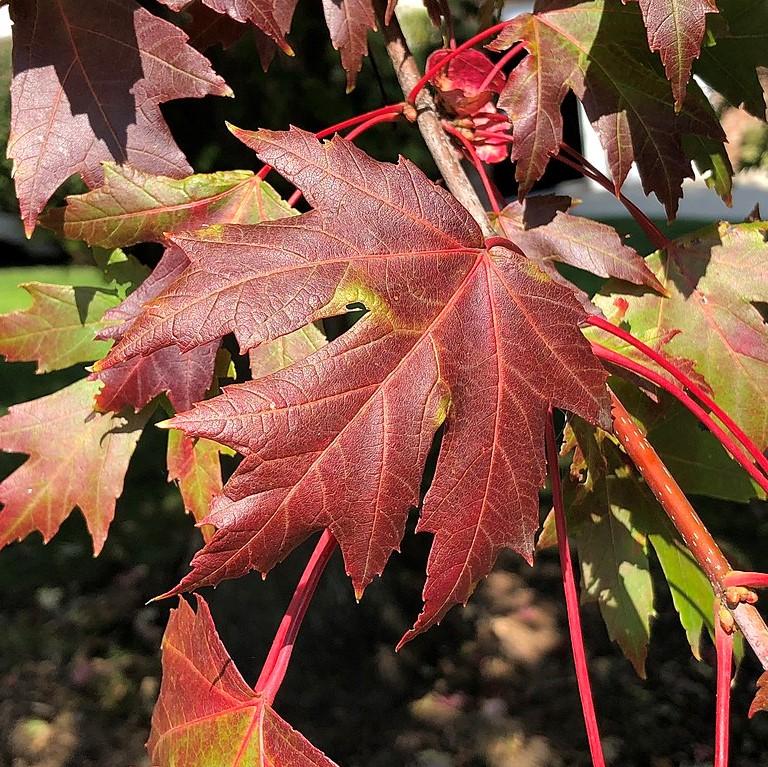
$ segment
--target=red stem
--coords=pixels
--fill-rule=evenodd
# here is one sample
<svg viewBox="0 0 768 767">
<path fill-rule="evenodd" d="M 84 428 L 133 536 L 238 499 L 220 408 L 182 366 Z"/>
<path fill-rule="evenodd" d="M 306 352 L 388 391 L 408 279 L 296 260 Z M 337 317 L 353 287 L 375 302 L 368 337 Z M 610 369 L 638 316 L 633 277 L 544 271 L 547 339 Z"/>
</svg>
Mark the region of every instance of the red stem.
<svg viewBox="0 0 768 767">
<path fill-rule="evenodd" d="M 653 245 L 658 249 L 664 250 L 668 248 L 671 243 L 667 237 L 645 213 L 619 190 L 616 185 L 575 150 L 563 143 L 559 154 L 555 156 L 557 160 L 597 182 L 618 199 L 642 229 Z M 563 152 L 566 152 L 568 156 L 564 156 Z"/>
<path fill-rule="evenodd" d="M 599 328 L 624 341 L 640 351 L 645 356 L 657 364 L 673 377 L 715 415 L 738 440 L 754 460 L 764 471 L 768 474 L 768 460 L 754 443 L 723 409 L 687 375 L 657 352 L 628 332 L 601 317 L 591 314 L 586 320 L 588 324 Z"/>
<path fill-rule="evenodd" d="M 333 125 L 314 134 L 316 138 L 320 139 L 349 127 L 357 125 L 379 115 L 390 114 L 401 114 L 405 106 L 404 102 L 399 103 L 388 105 L 353 117 Z M 263 180 L 268 176 L 272 169 L 270 165 L 265 165 L 258 171 L 257 176 Z"/>
<path fill-rule="evenodd" d="M 511 23 L 511 21 L 505 21 L 492 26 L 474 36 L 452 50 L 436 64 L 429 68 L 412 88 L 407 97 L 407 104 L 415 105 L 416 99 L 418 95 L 421 91 L 437 73 L 445 67 L 462 52 L 503 29 Z"/>
<path fill-rule="evenodd" d="M 523 50 L 525 46 L 525 42 L 519 42 L 504 54 L 496 63 L 485 78 L 478 89 L 481 92 L 487 88 L 498 73 L 503 70 L 504 66 L 513 58 Z"/>
<path fill-rule="evenodd" d="M 457 129 L 450 122 L 443 122 L 444 129 L 461 143 L 465 151 L 476 170 L 481 180 L 492 209 L 496 214 L 500 214 L 500 207 L 497 192 L 488 176 L 483 163 L 479 157 L 473 144 Z"/>
<path fill-rule="evenodd" d="M 382 123 L 394 121 L 400 117 L 402 109 L 396 111 L 391 108 L 386 111 L 382 110 L 374 110 L 376 114 L 360 124 L 348 133 L 344 138 L 350 142 L 372 127 Z M 296 189 L 288 199 L 288 203 L 292 208 L 303 197 L 301 190 Z M 315 134 L 318 138 L 322 138 L 332 132 L 338 130 L 338 126 L 335 126 L 319 133 Z M 348 123 L 356 120 L 353 118 Z"/>
<path fill-rule="evenodd" d="M 256 692 L 262 694 L 269 703 L 273 702 L 286 673 L 297 635 L 322 574 L 336 547 L 336 541 L 328 530 L 324 530 L 298 583 L 292 598 L 278 629 L 258 680 L 254 687 Z"/>
<path fill-rule="evenodd" d="M 492 138 L 496 139 L 501 143 L 508 143 L 510 144 L 515 143 L 513 137 L 505 134 L 484 129 L 476 129 L 472 132 L 478 136 L 485 138 Z"/>
<path fill-rule="evenodd" d="M 592 761 L 593 767 L 604 767 L 605 764 L 591 690 L 579 611 L 579 603 L 567 533 L 567 526 L 563 502 L 552 412 L 550 407 L 545 436 L 547 461 L 551 481 L 556 527 L 570 637 L 578 687 Z"/>
<path fill-rule="evenodd" d="M 597 357 L 634 373 L 652 382 L 676 398 L 711 432 L 738 463 L 742 466 L 768 495 L 768 480 L 750 460 L 751 456 L 744 451 L 711 417 L 699 404 L 684 391 L 653 370 L 621 354 L 596 343 L 592 343 L 592 351 Z"/>
<path fill-rule="evenodd" d="M 730 699 L 733 646 L 733 635 L 726 632 L 721 624 L 719 614 L 721 607 L 718 599 L 715 606 L 715 640 L 717 660 L 716 701 L 715 744 L 714 767 L 728 767 L 729 751 Z"/>
<path fill-rule="evenodd" d="M 343 121 L 315 133 L 316 138 L 320 139 L 332 134 L 368 121 L 381 115 L 395 114 L 398 115 L 402 113 L 405 106 L 404 102 L 388 105 L 356 116 Z"/>
<path fill-rule="evenodd" d="M 768 573 L 764 573 L 748 571 L 733 570 L 723 578 L 723 585 L 727 587 L 732 586 L 739 586 L 751 588 L 768 588 Z"/>
</svg>

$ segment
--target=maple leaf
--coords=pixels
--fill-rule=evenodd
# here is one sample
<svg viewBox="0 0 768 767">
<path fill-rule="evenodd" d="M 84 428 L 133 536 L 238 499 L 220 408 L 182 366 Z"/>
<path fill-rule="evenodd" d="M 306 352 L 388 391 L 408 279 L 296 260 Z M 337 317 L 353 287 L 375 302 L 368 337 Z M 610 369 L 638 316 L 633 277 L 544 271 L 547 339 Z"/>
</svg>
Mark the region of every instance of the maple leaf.
<svg viewBox="0 0 768 767">
<path fill-rule="evenodd" d="M 339 543 L 358 594 L 382 569 L 403 535 L 408 509 L 418 503 L 422 468 L 436 428 L 447 422 L 433 485 L 425 498 L 419 530 L 435 534 L 418 631 L 438 620 L 456 602 L 465 601 L 505 545 L 530 558 L 538 519 L 538 488 L 544 479 L 543 428 L 550 404 L 601 419 L 605 403 L 604 374 L 577 328 L 583 313 L 568 290 L 555 284 L 517 252 L 486 248 L 479 228 L 460 204 L 405 159 L 395 165 L 378 162 L 339 137 L 323 145 L 310 134 L 294 130 L 238 134 L 301 191 L 314 209 L 300 216 L 253 226 L 215 226 L 173 238 L 192 263 L 180 278 L 146 308 L 103 363 L 103 368 L 171 344 L 189 350 L 232 331 L 245 351 L 361 302 L 369 311 L 352 329 L 299 363 L 255 381 L 228 387 L 223 394 L 170 422 L 188 434 L 213 439 L 246 455 L 206 519 L 218 532 L 193 561 L 193 571 L 178 588 L 195 588 L 256 569 L 265 572 L 316 529 L 329 528 Z"/>
<path fill-rule="evenodd" d="M 576 448 L 571 471 L 571 483 L 565 487 L 569 497 L 569 528 L 577 546 L 586 596 L 598 602 L 611 638 L 617 641 L 640 675 L 643 676 L 653 608 L 653 592 L 647 554 L 648 542 L 653 547 L 672 597 L 672 601 L 695 658 L 701 660 L 700 641 L 704 627 L 714 638 L 713 603 L 714 595 L 709 581 L 646 485 L 621 455 L 616 442 L 607 435 L 599 433 L 577 418 L 572 418 L 567 451 Z M 539 546 L 556 545 L 554 526 L 548 517 Z"/>
<path fill-rule="evenodd" d="M 682 137 L 691 134 L 722 142 L 724 136 L 711 107 L 697 86 L 692 85 L 680 111 L 676 114 L 669 85 L 643 40 L 642 22 L 636 4 L 624 6 L 610 0 L 538 0 L 535 13 L 518 16 L 489 47 L 503 51 L 519 40 L 524 42 L 529 53 L 512 71 L 497 104 L 509 114 L 513 127 L 512 159 L 517 162 L 516 172 L 521 198 L 543 174 L 550 157 L 558 153 L 564 132 L 560 106 L 569 89 L 579 98 L 605 149 L 616 189 L 621 187 L 633 162 L 637 164 L 645 193 L 654 193 L 663 203 L 670 218 L 675 217 L 683 179 L 692 175 L 690 164 L 683 151 Z"/>
<path fill-rule="evenodd" d="M 166 233 L 199 227 L 208 223 L 241 221 L 246 224 L 289 215 L 294 212 L 269 185 L 249 171 L 239 170 L 205 174 L 197 174 L 180 179 L 152 175 L 135 168 L 104 163 L 104 184 L 84 194 L 67 196 L 66 207 L 49 210 L 41 219 L 41 223 L 54 229 L 67 238 L 83 240 L 92 246 L 112 248 L 148 241 L 163 242 Z"/>
<path fill-rule="evenodd" d="M 104 327 L 103 314 L 120 302 L 115 292 L 92 287 L 77 287 L 32 282 L 20 285 L 32 297 L 32 305 L 27 309 L 0 316 L 0 353 L 9 361 L 37 361 L 37 374 L 65 368 L 81 362 L 89 362 L 101 358 L 109 349 L 110 343 L 96 339 L 97 332 Z"/>
<path fill-rule="evenodd" d="M 13 47 L 12 120 L 7 152 L 14 163 L 14 175 L 23 220 L 28 234 L 34 229 L 37 218 L 53 191 L 71 175 L 79 172 L 90 187 L 101 182 L 101 161 L 113 159 L 150 171 L 179 177 L 191 170 L 173 139 L 160 110 L 160 104 L 174 99 L 232 94 L 222 79 L 215 74 L 206 58 L 186 44 L 187 36 L 175 26 L 156 17 L 131 0 L 57 0 L 15 0 L 11 8 L 13 23 Z M 118 56 L 119 66 L 109 66 Z"/>
<path fill-rule="evenodd" d="M 333 46 L 340 51 L 342 64 L 347 73 L 347 93 L 353 89 L 357 75 L 362 67 L 362 60 L 368 53 L 367 38 L 369 30 L 376 30 L 376 18 L 371 0 L 322 0 L 323 10 Z"/>
<path fill-rule="evenodd" d="M 25 453 L 31 457 L 0 484 L 0 547 L 24 538 L 32 531 L 39 530 L 47 543 L 76 506 L 81 510 L 92 538 L 95 556 L 101 550 L 114 515 L 116 499 L 121 495 L 125 473 L 146 418 L 142 415 L 125 418 L 93 412 L 93 402 L 101 384 L 83 379 L 53 394 L 14 406 L 0 420 L 0 449 L 7 452 Z"/>
<path fill-rule="evenodd" d="M 718 12 L 715 0 L 637 0 L 641 8 L 649 45 L 652 51 L 659 51 L 667 77 L 671 84 L 676 106 L 680 107 L 683 103 L 694 59 L 698 58 L 705 32 L 707 14 Z"/>
<path fill-rule="evenodd" d="M 524 203 L 514 202 L 505 207 L 496 219 L 499 230 L 552 277 L 563 280 L 552 264 L 553 261 L 570 265 L 603 277 L 612 277 L 636 284 L 644 284 L 658 292 L 664 293 L 663 287 L 641 257 L 634 249 L 623 244 L 621 237 L 612 227 L 583 217 L 571 215 L 567 212 L 573 202 L 569 197 L 546 195 L 527 198 Z"/>
<path fill-rule="evenodd" d="M 296 731 L 275 712 L 264 698 L 246 684 L 220 640 L 206 602 L 197 595 L 197 612 L 183 598 L 172 612 L 162 642 L 162 681 L 159 698 L 153 712 L 151 733 L 147 746 L 153 767 L 199 767 L 205 764 L 227 767 L 242 765 L 262 765 L 266 767 L 335 767 L 334 763 Z"/>
<path fill-rule="evenodd" d="M 764 121 L 768 116 L 768 6 L 761 0 L 719 0 L 720 17 L 710 26 L 715 45 L 705 45 L 695 68 L 697 74 L 735 106 L 743 105 L 750 113 Z"/>
<path fill-rule="evenodd" d="M 712 226 L 675 241 L 666 251 L 652 254 L 646 261 L 668 293 L 668 297 L 634 291 L 609 282 L 592 301 L 608 315 L 618 300 L 625 306 L 621 319 L 633 335 L 673 356 L 692 361 L 698 374 L 706 380 L 717 402 L 762 450 L 768 448 L 768 341 L 765 322 L 757 304 L 768 301 L 768 246 L 765 239 L 768 225 L 764 222 L 733 225 L 725 223 Z M 636 359 L 636 354 L 602 333 L 589 330 L 589 336 Z"/>
</svg>

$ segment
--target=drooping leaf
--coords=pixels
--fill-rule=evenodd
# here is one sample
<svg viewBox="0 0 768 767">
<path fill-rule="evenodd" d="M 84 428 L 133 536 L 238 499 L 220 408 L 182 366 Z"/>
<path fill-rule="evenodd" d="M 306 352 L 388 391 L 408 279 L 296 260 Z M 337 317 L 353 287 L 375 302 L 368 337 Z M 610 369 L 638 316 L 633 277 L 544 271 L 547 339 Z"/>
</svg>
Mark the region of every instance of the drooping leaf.
<svg viewBox="0 0 768 767">
<path fill-rule="evenodd" d="M 102 318 L 105 312 L 119 303 L 119 298 L 114 292 L 92 287 L 77 287 L 32 282 L 21 285 L 32 298 L 32 305 L 27 309 L 0 316 L 0 353 L 7 361 L 36 361 L 38 374 L 61 369 L 83 362 L 91 362 L 102 357 L 109 349 L 111 343 L 96 339 L 97 332 L 105 326 Z"/>
<path fill-rule="evenodd" d="M 677 240 L 665 253 L 657 252 L 646 261 L 668 292 L 669 298 L 630 290 L 609 282 L 593 301 L 610 316 L 618 300 L 625 307 L 621 320 L 631 332 L 652 347 L 660 347 L 670 355 L 693 361 L 696 370 L 707 382 L 717 401 L 762 450 L 768 448 L 768 330 L 758 304 L 768 301 L 768 246 L 765 239 L 768 225 L 764 222 L 734 225 L 725 223 L 713 226 Z M 638 355 L 600 331 L 590 335 L 634 358 Z"/>
<path fill-rule="evenodd" d="M 198 595 L 196 613 L 184 599 L 172 611 L 162 644 L 163 677 L 159 698 L 153 713 L 151 734 L 147 746 L 153 767 L 245 767 L 249 765 L 268 767 L 336 767 L 331 761 L 275 713 L 267 701 L 246 684 L 220 640 L 206 602 Z"/>
<path fill-rule="evenodd" d="M 672 601 L 695 658 L 700 660 L 700 643 L 704 627 L 714 637 L 714 594 L 711 584 L 691 553 L 685 545 L 648 489 L 635 474 L 629 474 L 625 482 L 638 525 L 651 543 L 660 563 L 672 597 Z"/>
<path fill-rule="evenodd" d="M 682 138 L 690 133 L 722 142 L 723 134 L 712 110 L 699 88 L 691 86 L 679 114 L 675 110 L 669 85 L 647 45 L 637 4 L 622 5 L 616 0 L 538 0 L 535 13 L 518 16 L 489 47 L 503 51 L 517 41 L 524 41 L 529 54 L 512 72 L 498 102 L 514 122 L 512 159 L 517 161 L 516 176 L 523 196 L 542 175 L 551 156 L 557 154 L 564 134 L 560 106 L 569 88 L 580 100 L 606 151 L 616 189 L 621 187 L 633 162 L 637 163 L 645 193 L 655 193 L 672 219 L 676 211 L 683 179 L 692 175 L 682 147 Z"/>
<path fill-rule="evenodd" d="M 710 85 L 736 106 L 743 105 L 750 113 L 763 120 L 767 119 L 768 91 L 768 5 L 761 0 L 717 0 L 721 15 L 709 26 L 715 43 L 703 48 L 700 60 L 695 64 L 695 71 Z"/>
<path fill-rule="evenodd" d="M 146 171 L 179 177 L 191 172 L 187 162 L 172 138 L 159 106 L 172 99 L 232 94 L 224 81 L 213 72 L 206 58 L 186 44 L 186 36 L 180 29 L 148 12 L 132 0 L 57 0 L 15 0 L 11 8 L 13 23 L 13 49 L 12 120 L 7 152 L 14 163 L 14 177 L 25 227 L 30 233 L 52 192 L 71 175 L 79 172 L 90 187 L 102 181 L 101 161 L 127 162 Z"/>
<path fill-rule="evenodd" d="M 362 67 L 362 61 L 368 52 L 367 38 L 368 32 L 377 28 L 372 0 L 323 0 L 322 5 L 332 44 L 334 48 L 340 51 L 342 64 L 347 73 L 347 90 L 349 91 L 354 87 L 357 76 Z"/>
<path fill-rule="evenodd" d="M 676 106 L 682 106 L 694 59 L 698 58 L 705 32 L 707 14 L 718 12 L 715 0 L 637 0 L 641 8 L 650 48 L 660 53 L 667 77 L 671 84 Z"/>
<path fill-rule="evenodd" d="M 538 487 L 544 479 L 543 430 L 548 404 L 579 412 L 593 421 L 604 416 L 604 375 L 576 326 L 583 314 L 568 290 L 553 283 L 532 263 L 509 250 L 486 249 L 478 227 L 458 202 L 404 159 L 396 165 L 377 162 L 341 138 L 322 144 L 309 134 L 295 130 L 241 135 L 260 157 L 301 189 L 314 210 L 300 216 L 254 226 L 217 226 L 173 239 L 192 262 L 179 279 L 147 307 L 104 363 L 104 368 L 170 344 L 189 350 L 232 331 L 245 351 L 361 302 L 369 311 L 353 328 L 300 363 L 255 381 L 225 388 L 224 394 L 171 421 L 189 435 L 212 438 L 246 455 L 206 520 L 218 528 L 213 540 L 194 558 L 193 570 L 179 588 L 193 588 L 258 569 L 264 573 L 316 529 L 329 528 L 338 541 L 358 594 L 378 574 L 402 537 L 408 509 L 418 503 L 421 472 L 434 432 L 448 417 L 435 477 L 425 500 L 419 530 L 435 534 L 418 631 L 436 622 L 454 603 L 465 601 L 505 545 L 530 557 L 538 518 Z"/>
<path fill-rule="evenodd" d="M 568 507 L 570 530 L 578 546 L 585 589 L 594 583 L 592 591 L 611 600 L 602 611 L 611 636 L 617 640 L 641 673 L 648 642 L 648 618 L 653 615 L 652 594 L 649 590 L 646 541 L 650 543 L 658 558 L 678 616 L 695 658 L 700 659 L 700 640 L 704 627 L 714 636 L 713 589 L 706 576 L 643 481 L 621 457 L 618 447 L 612 439 L 599 434 L 578 419 L 571 419 L 576 438 L 569 448 L 575 448 L 571 489 L 572 504 Z M 553 524 L 545 524 L 539 546 L 555 545 L 557 540 Z"/>
<path fill-rule="evenodd" d="M 207 174 L 197 174 L 181 179 L 152 175 L 134 168 L 104 163 L 104 185 L 86 193 L 68 197 L 66 207 L 51 210 L 40 220 L 68 238 L 83 240 L 93 247 L 112 248 L 147 241 L 162 241 L 166 233 L 197 228 L 206 224 L 239 221 L 250 223 L 290 215 L 292 210 L 270 186 L 248 171 L 229 171 Z"/>
<path fill-rule="evenodd" d="M 168 432 L 167 464 L 168 481 L 177 481 L 186 512 L 192 515 L 196 522 L 200 522 L 207 514 L 212 500 L 222 489 L 222 479 L 220 457 L 222 451 L 230 452 L 216 443 L 209 440 L 191 438 L 174 428 Z M 205 540 L 209 539 L 213 532 L 211 527 L 203 526 L 202 531 Z"/>
<path fill-rule="evenodd" d="M 146 418 L 142 416 L 123 418 L 93 412 L 94 398 L 101 385 L 97 382 L 82 380 L 46 397 L 13 406 L 0 420 L 0 451 L 25 453 L 31 457 L 0 484 L 0 547 L 21 539 L 37 529 L 48 542 L 75 507 L 80 508 L 92 538 L 95 555 L 100 552 L 114 515 L 116 499 L 121 495 L 126 470 Z"/>
<path fill-rule="evenodd" d="M 631 495 L 625 492 L 626 481 L 610 474 L 617 463 L 618 450 L 611 444 L 599 445 L 594 430 L 576 421 L 573 428 L 587 464 L 588 475 L 585 482 L 566 485 L 565 502 L 570 514 L 580 522 L 570 528 L 577 547 L 582 576 L 582 600 L 597 602 L 611 638 L 617 642 L 640 676 L 645 677 L 645 663 L 650 635 L 650 623 L 655 614 L 653 606 L 653 585 L 647 556 L 645 535 L 639 531 L 635 518 L 635 502 Z"/>
<path fill-rule="evenodd" d="M 505 207 L 496 220 L 501 233 L 521 248 L 524 253 L 554 277 L 557 273 L 551 262 L 565 263 L 603 277 L 613 277 L 632 283 L 646 285 L 659 292 L 663 292 L 663 288 L 637 252 L 623 243 L 619 234 L 611 226 L 567 213 L 571 199 L 548 195 L 537 197 L 529 197 L 524 203 L 514 202 Z"/>
<path fill-rule="evenodd" d="M 706 186 L 715 191 L 730 208 L 732 204 L 733 175 L 734 171 L 729 156 L 722 141 L 695 135 L 685 135 L 683 139 L 683 148 L 686 156 L 690 157 L 697 170 L 703 176 Z"/>
</svg>

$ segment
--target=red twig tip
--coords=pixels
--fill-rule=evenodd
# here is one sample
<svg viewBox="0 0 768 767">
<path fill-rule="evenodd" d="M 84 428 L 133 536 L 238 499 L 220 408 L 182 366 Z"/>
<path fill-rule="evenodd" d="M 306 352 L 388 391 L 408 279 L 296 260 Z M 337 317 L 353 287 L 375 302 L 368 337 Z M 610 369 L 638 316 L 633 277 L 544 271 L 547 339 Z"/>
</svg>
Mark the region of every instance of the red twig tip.
<svg viewBox="0 0 768 767">
<path fill-rule="evenodd" d="M 545 438 L 548 469 L 551 481 L 556 527 L 570 637 L 578 688 L 592 761 L 593 767 L 604 767 L 605 764 L 591 689 L 579 611 L 579 603 L 567 533 L 567 525 L 563 503 L 557 451 L 551 408 L 547 422 Z"/>
</svg>

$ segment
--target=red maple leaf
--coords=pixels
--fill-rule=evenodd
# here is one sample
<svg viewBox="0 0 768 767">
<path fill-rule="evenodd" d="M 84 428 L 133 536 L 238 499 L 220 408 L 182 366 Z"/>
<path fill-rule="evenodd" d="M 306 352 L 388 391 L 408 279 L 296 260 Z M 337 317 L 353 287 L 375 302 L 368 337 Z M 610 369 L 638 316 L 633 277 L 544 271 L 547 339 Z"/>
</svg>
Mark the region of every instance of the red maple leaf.
<svg viewBox="0 0 768 767">
<path fill-rule="evenodd" d="M 280 717 L 263 697 L 247 685 L 222 644 L 205 600 L 197 596 L 197 612 L 184 600 L 172 611 L 162 644 L 163 679 L 159 698 L 153 713 L 151 734 L 147 746 L 153 765 L 173 765 L 177 767 L 197 767 L 203 763 L 226 767 L 260 765 L 275 767 L 336 767 L 334 763 Z"/>
<path fill-rule="evenodd" d="M 78 172 L 89 185 L 99 184 L 103 175 L 100 163 L 111 159 L 168 176 L 181 177 L 191 172 L 185 158 L 174 141 L 160 110 L 160 104 L 174 99 L 232 94 L 224 81 L 213 72 L 207 59 L 187 44 L 185 32 L 148 12 L 132 0 L 14 0 L 11 10 L 13 21 L 13 49 L 12 118 L 7 153 L 14 163 L 14 175 L 24 224 L 29 233 L 50 196 L 68 177 Z M 118 60 L 119 66 L 108 65 Z"/>
<path fill-rule="evenodd" d="M 479 228 L 464 208 L 405 159 L 394 165 L 376 161 L 341 138 L 325 144 L 297 128 L 286 132 L 239 133 L 245 142 L 301 190 L 314 209 L 304 215 L 254 226 L 215 226 L 173 239 L 192 262 L 179 279 L 149 304 L 105 360 L 104 368 L 169 345 L 191 350 L 233 331 L 244 351 L 362 302 L 369 311 L 349 332 L 294 365 L 251 382 L 234 386 L 171 423 L 192 436 L 207 436 L 246 455 L 205 521 L 219 528 L 176 591 L 198 587 L 258 569 L 264 573 L 315 530 L 329 527 L 341 548 L 358 594 L 383 569 L 391 552 L 399 546 L 409 508 L 418 504 L 422 469 L 436 429 L 446 423 L 434 480 L 424 502 L 419 530 L 435 534 L 418 631 L 437 621 L 454 603 L 466 601 L 478 580 L 488 573 L 501 547 L 510 546 L 530 559 L 538 520 L 538 490 L 544 478 L 543 430 L 550 405 L 574 411 L 595 422 L 606 413 L 605 375 L 577 327 L 584 314 L 569 289 L 559 286 L 519 253 L 485 244 Z"/>
</svg>

